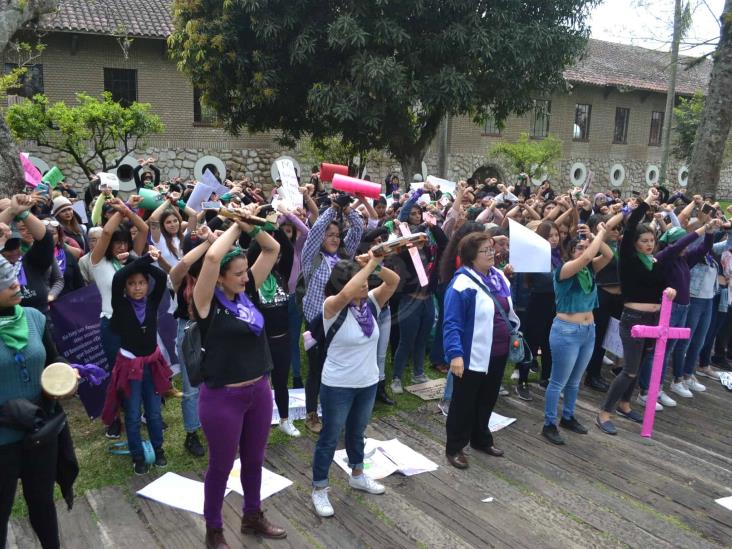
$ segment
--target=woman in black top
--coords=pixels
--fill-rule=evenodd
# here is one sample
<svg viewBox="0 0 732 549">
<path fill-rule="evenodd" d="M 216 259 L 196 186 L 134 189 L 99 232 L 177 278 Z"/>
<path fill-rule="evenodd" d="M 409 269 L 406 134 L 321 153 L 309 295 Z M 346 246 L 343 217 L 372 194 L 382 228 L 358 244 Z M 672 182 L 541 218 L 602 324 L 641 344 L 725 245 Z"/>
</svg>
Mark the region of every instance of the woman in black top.
<svg viewBox="0 0 732 549">
<path fill-rule="evenodd" d="M 272 395 L 267 375 L 273 368 L 262 314 L 253 302 L 258 299 L 257 292 L 269 275 L 277 260 L 280 246 L 270 235 L 243 222 L 236 222 L 215 241 L 206 254 L 200 274 L 193 290 L 193 313 L 198 321 L 205 353 L 202 364 L 203 383 L 199 387 L 199 417 L 209 445 L 209 464 L 204 483 L 204 512 L 207 547 L 227 547 L 223 533 L 222 508 L 226 485 L 238 448 L 241 459 L 241 482 L 245 496 L 241 529 L 243 533 L 253 533 L 270 538 L 286 538 L 285 530 L 271 524 L 262 513 L 260 496 L 262 467 L 272 414 Z M 238 248 L 231 249 L 243 231 L 262 248 L 255 263 L 250 267 L 246 255 Z M 252 214 L 257 210 L 254 206 L 242 209 Z"/>
<path fill-rule="evenodd" d="M 619 247 L 620 277 L 624 307 L 620 320 L 619 330 L 624 352 L 624 366 L 622 372 L 615 378 L 608 391 L 606 399 L 596 419 L 597 424 L 603 432 L 613 435 L 618 433 L 610 418 L 613 412 L 617 412 L 621 415 L 636 422 L 642 422 L 642 416 L 631 409 L 630 402 L 645 353 L 652 353 L 654 341 L 631 337 L 631 328 L 635 325 L 651 325 L 657 323 L 663 292 L 672 300 L 676 297 L 676 290 L 667 286 L 663 270 L 653 256 L 656 242 L 655 234 L 650 226 L 640 223 L 652 204 L 658 200 L 658 191 L 651 187 L 644 202 L 640 203 L 629 216 L 624 236 Z"/>
<path fill-rule="evenodd" d="M 155 465 L 161 467 L 168 465 L 163 450 L 163 434 L 161 408 L 161 396 L 170 386 L 171 371 L 157 344 L 157 322 L 158 308 L 166 289 L 166 274 L 151 264 L 159 259 L 159 252 L 151 246 L 149 254 L 130 262 L 115 273 L 112 282 L 112 310 L 111 329 L 119 335 L 121 344 L 112 373 L 112 379 L 108 386 L 103 413 L 105 424 L 110 425 L 115 416 L 119 405 L 123 400 L 128 443 L 135 474 L 145 474 L 148 470 L 143 451 L 140 431 L 141 417 L 141 404 L 144 404 L 147 427 L 152 445 L 155 451 Z"/>
</svg>

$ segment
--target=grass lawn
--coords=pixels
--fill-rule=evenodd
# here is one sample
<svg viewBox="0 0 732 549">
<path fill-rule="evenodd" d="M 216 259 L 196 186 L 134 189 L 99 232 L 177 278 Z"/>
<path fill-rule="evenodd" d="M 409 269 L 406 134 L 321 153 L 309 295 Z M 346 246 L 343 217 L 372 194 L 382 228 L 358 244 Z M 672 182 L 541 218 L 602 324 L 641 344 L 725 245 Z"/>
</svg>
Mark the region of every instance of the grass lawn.
<svg viewBox="0 0 732 549">
<path fill-rule="evenodd" d="M 88 490 L 110 485 L 127 486 L 129 479 L 134 475 L 130 456 L 111 455 L 108 451 L 111 441 L 104 436 L 104 426 L 100 420 L 89 420 L 79 399 L 76 398 L 64 404 L 70 423 L 80 470 L 75 486 L 75 493 L 79 496 Z M 171 399 L 163 407 L 163 417 L 169 427 L 165 432 L 165 443 L 164 447 L 168 461 L 167 471 L 184 472 L 188 471 L 203 472 L 207 464 L 207 457 L 196 459 L 186 452 L 183 446 L 186 434 L 183 426 L 179 399 Z M 392 395 L 398 403 L 394 406 L 386 406 L 377 402 L 374 411 L 374 416 L 379 417 L 392 414 L 396 411 L 407 411 L 417 409 L 425 401 L 404 391 L 402 395 Z M 290 438 L 274 426 L 269 436 L 269 445 L 287 444 Z M 13 509 L 13 516 L 25 516 L 27 509 L 19 486 Z M 432 379 L 443 376 L 432 368 L 427 357 L 425 363 L 425 374 Z M 391 355 L 387 354 L 386 377 L 387 381 L 391 379 L 392 365 Z M 302 378 L 306 379 L 307 361 L 301 348 Z M 508 365 L 503 384 L 510 383 L 509 379 L 514 366 Z M 304 434 L 308 433 L 302 421 L 296 421 L 297 428 Z M 406 368 L 406 386 L 411 378 L 411 365 Z M 180 378 L 176 375 L 175 383 L 180 389 Z M 57 500 L 62 498 L 57 486 L 56 493 Z M 200 439 L 205 444 L 203 433 L 199 432 Z M 147 434 L 143 426 L 143 437 L 147 439 Z"/>
</svg>

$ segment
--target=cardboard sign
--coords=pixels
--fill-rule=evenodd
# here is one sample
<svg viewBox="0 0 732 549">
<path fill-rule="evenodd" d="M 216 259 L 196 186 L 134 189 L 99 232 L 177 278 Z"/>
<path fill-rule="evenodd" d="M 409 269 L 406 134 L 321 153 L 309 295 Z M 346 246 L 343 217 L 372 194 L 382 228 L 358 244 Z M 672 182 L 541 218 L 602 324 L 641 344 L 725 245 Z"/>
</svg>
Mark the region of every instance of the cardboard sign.
<svg viewBox="0 0 732 549">
<path fill-rule="evenodd" d="M 42 181 L 45 183 L 49 184 L 52 189 L 56 188 L 57 184 L 64 180 L 64 176 L 60 169 L 56 166 L 54 166 L 43 176 Z"/>
<path fill-rule="evenodd" d="M 100 172 L 96 175 L 100 178 L 100 189 L 103 190 L 108 189 L 112 191 L 119 191 L 120 183 L 117 175 L 110 173 L 104 172 Z"/>
<path fill-rule="evenodd" d="M 451 181 L 444 179 L 438 178 L 433 175 L 428 176 L 426 181 L 436 186 L 439 186 L 439 190 L 446 193 L 454 194 L 457 184 L 456 182 Z"/>
<path fill-rule="evenodd" d="M 406 391 L 417 396 L 423 400 L 427 401 L 440 399 L 443 397 L 446 381 L 445 377 L 418 384 L 412 385 L 405 387 Z"/>
<path fill-rule="evenodd" d="M 42 177 L 40 171 L 36 167 L 29 159 L 29 154 L 20 152 L 19 155 L 24 172 L 25 182 L 31 187 L 36 187 L 41 181 Z"/>
</svg>

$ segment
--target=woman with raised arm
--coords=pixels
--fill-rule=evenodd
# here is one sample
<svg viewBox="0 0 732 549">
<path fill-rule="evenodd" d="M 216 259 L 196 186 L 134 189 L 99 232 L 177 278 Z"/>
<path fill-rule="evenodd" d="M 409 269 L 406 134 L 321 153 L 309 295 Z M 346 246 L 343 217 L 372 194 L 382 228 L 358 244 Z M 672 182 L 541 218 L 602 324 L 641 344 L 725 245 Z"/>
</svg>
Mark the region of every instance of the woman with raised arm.
<svg viewBox="0 0 732 549">
<path fill-rule="evenodd" d="M 161 252 L 158 264 L 165 272 L 169 272 L 178 262 L 183 255 L 181 250 L 184 234 L 190 233 L 189 229 L 195 229 L 197 222 L 197 213 L 191 208 L 186 206 L 184 211 L 189 221 L 183 221 L 179 212 L 177 203 L 180 198 L 180 192 L 171 192 L 160 206 L 152 212 L 147 221 L 150 228 L 150 238 L 152 242 Z"/>
<path fill-rule="evenodd" d="M 553 273 L 553 278 L 557 312 L 552 325 L 549 340 L 554 360 L 546 395 L 544 427 L 541 434 L 554 444 L 565 444 L 557 428 L 557 409 L 561 392 L 564 391 L 564 404 L 560 425 L 564 428 L 579 434 L 587 434 L 588 430 L 575 419 L 575 407 L 580 381 L 594 350 L 595 330 L 593 311 L 598 306 L 598 299 L 595 275 L 613 259 L 613 252 L 605 242 L 607 232 L 604 224 L 600 223 L 595 237 L 585 225 L 581 225 L 578 237 L 570 242 L 568 261 Z"/>
<path fill-rule="evenodd" d="M 371 250 L 368 255 L 357 256 L 356 261 L 342 260 L 334 266 L 325 289 L 326 298 L 322 307 L 323 328 L 326 334 L 326 358 L 323 365 L 320 395 L 323 423 L 313 457 L 313 487 L 312 499 L 317 514 L 322 517 L 332 516 L 334 511 L 328 497 L 328 473 L 341 434 L 345 428 L 345 443 L 351 475 L 348 482 L 352 488 L 374 494 L 384 494 L 384 487 L 364 474 L 364 431 L 369 421 L 374 404 L 379 376 L 377 361 L 377 347 L 379 338 L 378 315 L 395 291 L 399 282 L 399 275 L 387 268 L 381 266 L 382 257 L 376 257 Z M 368 277 L 376 272 L 383 282 L 372 291 L 368 291 Z"/>
<path fill-rule="evenodd" d="M 672 300 L 676 297 L 676 290 L 666 286 L 665 274 L 653 255 L 656 242 L 655 234 L 648 225 L 640 223 L 651 206 L 658 198 L 658 191 L 651 187 L 645 200 L 636 207 L 628 218 L 626 229 L 619 248 L 620 277 L 624 306 L 620 321 L 619 332 L 623 347 L 624 359 L 623 369 L 610 386 L 606 399 L 596 419 L 596 423 L 603 432 L 612 435 L 617 434 L 617 429 L 611 420 L 612 414 L 616 412 L 633 421 L 642 422 L 642 416 L 630 408 L 630 402 L 645 353 L 652 353 L 655 341 L 631 337 L 631 328 L 635 325 L 652 325 L 657 324 L 663 292 Z"/>
<path fill-rule="evenodd" d="M 223 533 L 222 507 L 228 478 L 238 450 L 241 460 L 241 482 L 245 494 L 241 527 L 243 533 L 278 539 L 286 537 L 285 530 L 270 523 L 261 510 L 260 490 L 265 450 L 270 428 L 272 408 L 272 395 L 268 375 L 273 368 L 262 315 L 252 302 L 257 299 L 257 291 L 268 277 L 278 258 L 280 245 L 268 234 L 243 222 L 235 222 L 208 250 L 193 290 L 193 314 L 200 327 L 202 343 L 206 350 L 202 365 L 203 382 L 199 387 L 199 417 L 209 445 L 209 465 L 205 476 L 204 515 L 206 523 L 206 547 L 211 548 L 228 548 Z M 234 245 L 243 231 L 262 247 L 257 261 L 250 266 L 243 251 Z M 245 207 L 253 216 L 255 209 Z"/>
</svg>

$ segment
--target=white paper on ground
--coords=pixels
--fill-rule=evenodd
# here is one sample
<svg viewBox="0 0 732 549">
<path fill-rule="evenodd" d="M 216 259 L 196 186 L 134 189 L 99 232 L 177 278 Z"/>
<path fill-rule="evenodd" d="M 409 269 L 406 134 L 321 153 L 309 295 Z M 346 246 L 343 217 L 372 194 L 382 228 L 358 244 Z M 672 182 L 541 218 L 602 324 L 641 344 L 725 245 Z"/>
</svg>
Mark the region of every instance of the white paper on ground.
<svg viewBox="0 0 732 549">
<path fill-rule="evenodd" d="M 549 242 L 534 232 L 519 223 L 509 219 L 509 230 L 510 238 L 509 261 L 513 268 L 514 272 L 528 273 L 551 272 L 551 248 Z"/>
<path fill-rule="evenodd" d="M 204 503 L 204 486 L 203 482 L 190 479 L 171 472 L 167 472 L 162 476 L 138 491 L 137 495 L 177 508 L 193 512 L 202 515 Z M 228 494 L 231 490 L 228 488 L 224 494 Z"/>
<path fill-rule="evenodd" d="M 292 485 L 292 481 L 267 469 L 262 466 L 262 477 L 260 493 L 260 499 L 264 500 L 274 494 Z M 241 463 L 238 457 L 235 461 L 227 481 L 227 489 L 232 490 L 243 496 L 244 494 L 240 479 L 241 469 Z"/>
<path fill-rule="evenodd" d="M 609 322 L 602 346 L 603 348 L 619 358 L 623 358 L 623 349 L 622 342 L 619 335 L 619 320 L 613 317 L 610 317 Z"/>
<path fill-rule="evenodd" d="M 496 413 L 497 412 L 492 412 L 489 421 L 489 429 L 492 433 L 500 430 L 508 426 L 517 420 L 513 418 L 506 417 Z"/>
<path fill-rule="evenodd" d="M 300 388 L 298 389 L 289 389 L 288 419 L 295 420 L 300 420 L 306 418 L 306 411 L 305 388 Z M 272 391 L 273 397 L 272 425 L 279 424 L 280 418 L 276 404 L 274 401 L 274 391 Z M 317 411 L 319 417 L 322 416 L 322 411 L 319 403 Z"/>
<path fill-rule="evenodd" d="M 489 503 L 494 501 L 494 498 L 492 497 L 488 497 L 481 500 L 483 502 Z"/>
<path fill-rule="evenodd" d="M 732 496 L 728 496 L 730 497 L 720 498 L 715 500 L 715 502 L 729 510 L 732 511 Z"/>
<path fill-rule="evenodd" d="M 82 223 L 87 224 L 88 220 L 85 206 L 85 202 L 82 200 L 77 200 L 76 202 L 72 203 L 72 207 L 73 211 L 77 213 L 80 218 Z"/>
<path fill-rule="evenodd" d="M 439 185 L 439 190 L 445 193 L 449 193 L 452 195 L 454 195 L 456 187 L 456 182 L 440 178 L 431 175 L 427 177 L 427 180 L 425 181 L 434 185 Z"/>
<path fill-rule="evenodd" d="M 406 476 L 411 476 L 422 473 L 436 470 L 439 465 L 395 439 L 387 441 L 381 441 L 374 439 L 366 438 L 364 452 L 365 456 L 364 463 L 364 472 L 372 479 L 382 479 L 398 471 Z M 348 463 L 346 449 L 335 451 L 334 460 L 337 465 L 347 473 L 351 473 Z"/>
</svg>

